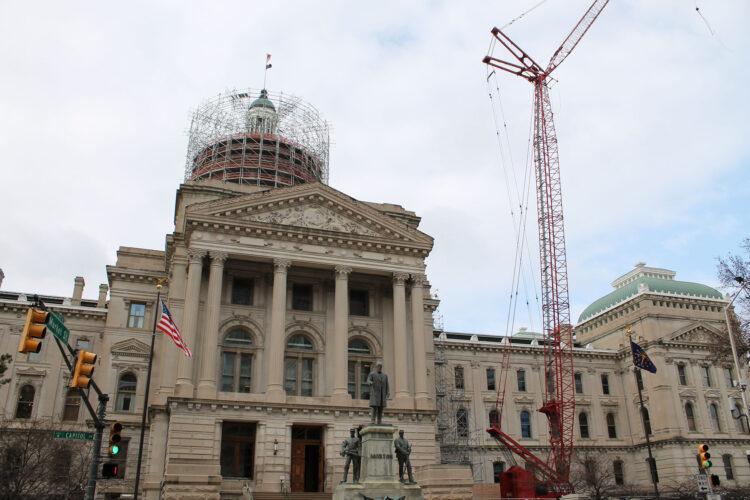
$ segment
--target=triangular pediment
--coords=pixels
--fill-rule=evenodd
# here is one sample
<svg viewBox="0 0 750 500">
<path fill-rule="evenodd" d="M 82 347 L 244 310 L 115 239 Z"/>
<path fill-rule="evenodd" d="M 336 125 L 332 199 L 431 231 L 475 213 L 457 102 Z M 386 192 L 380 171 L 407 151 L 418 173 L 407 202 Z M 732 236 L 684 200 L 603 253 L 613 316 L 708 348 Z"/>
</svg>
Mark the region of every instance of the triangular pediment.
<svg viewBox="0 0 750 500">
<path fill-rule="evenodd" d="M 715 328 L 703 322 L 696 322 L 686 326 L 678 330 L 667 336 L 664 340 L 671 343 L 692 343 L 713 344 L 722 339 L 722 337 L 719 331 Z"/>
<path fill-rule="evenodd" d="M 188 223 L 212 227 L 216 229 L 251 227 L 323 234 L 329 237 L 336 234 L 389 242 L 428 249 L 432 247 L 432 238 L 366 203 L 361 202 L 321 183 L 313 183 L 241 195 L 233 198 L 210 201 L 189 206 L 187 210 Z"/>
<path fill-rule="evenodd" d="M 135 339 L 127 339 L 113 345 L 111 349 L 112 354 L 116 355 L 141 357 L 148 356 L 150 351 L 149 345 Z"/>
</svg>

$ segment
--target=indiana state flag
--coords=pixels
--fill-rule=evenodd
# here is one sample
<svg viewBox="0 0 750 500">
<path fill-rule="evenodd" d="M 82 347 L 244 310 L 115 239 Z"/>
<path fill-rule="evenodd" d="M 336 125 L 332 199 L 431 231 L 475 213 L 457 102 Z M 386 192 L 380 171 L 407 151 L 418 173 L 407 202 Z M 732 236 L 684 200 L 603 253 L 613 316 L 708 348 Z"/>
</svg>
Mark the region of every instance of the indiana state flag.
<svg viewBox="0 0 750 500">
<path fill-rule="evenodd" d="M 652 373 L 658 372 L 656 367 L 647 355 L 639 345 L 632 341 L 632 339 L 630 339 L 634 365 L 639 368 L 646 370 Z"/>
</svg>

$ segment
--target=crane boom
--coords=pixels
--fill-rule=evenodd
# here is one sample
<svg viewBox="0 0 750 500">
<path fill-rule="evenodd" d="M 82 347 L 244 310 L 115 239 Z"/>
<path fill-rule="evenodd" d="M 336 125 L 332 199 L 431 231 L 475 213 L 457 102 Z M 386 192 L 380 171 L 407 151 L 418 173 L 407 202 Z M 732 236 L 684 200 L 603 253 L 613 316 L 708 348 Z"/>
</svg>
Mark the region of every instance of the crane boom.
<svg viewBox="0 0 750 500">
<path fill-rule="evenodd" d="M 539 409 L 548 418 L 550 449 L 545 463 L 501 430 L 499 422 L 492 423 L 489 433 L 536 468 L 551 491 L 556 495 L 572 492 L 569 476 L 572 451 L 575 403 L 573 357 L 573 332 L 570 320 L 566 250 L 557 140 L 549 94 L 548 75 L 569 55 L 599 15 L 609 0 L 595 0 L 552 57 L 545 70 L 499 29 L 493 28 L 492 35 L 518 62 L 510 62 L 488 56 L 483 59 L 485 64 L 522 77 L 534 84 L 534 113 L 533 136 L 541 275 L 545 380 L 545 396 L 543 404 Z"/>
</svg>

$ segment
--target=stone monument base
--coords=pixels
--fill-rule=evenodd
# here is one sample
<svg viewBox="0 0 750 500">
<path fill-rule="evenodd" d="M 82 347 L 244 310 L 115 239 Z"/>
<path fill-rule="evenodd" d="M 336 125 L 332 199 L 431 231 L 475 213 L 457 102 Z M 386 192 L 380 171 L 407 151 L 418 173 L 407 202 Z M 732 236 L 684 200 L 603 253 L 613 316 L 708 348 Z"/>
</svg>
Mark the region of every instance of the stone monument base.
<svg viewBox="0 0 750 500">
<path fill-rule="evenodd" d="M 371 481 L 359 483 L 342 483 L 337 486 L 333 495 L 333 500 L 379 500 L 383 499 L 398 500 L 423 500 L 423 496 L 420 485 L 413 483 L 401 483 L 398 481 Z"/>
</svg>

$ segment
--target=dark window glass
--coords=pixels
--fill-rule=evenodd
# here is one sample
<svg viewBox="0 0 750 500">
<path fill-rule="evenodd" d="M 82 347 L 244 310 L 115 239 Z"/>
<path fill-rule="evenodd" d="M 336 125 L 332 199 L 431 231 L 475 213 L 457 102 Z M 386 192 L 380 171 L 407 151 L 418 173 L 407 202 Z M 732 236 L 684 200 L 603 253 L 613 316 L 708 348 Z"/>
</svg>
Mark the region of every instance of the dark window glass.
<svg viewBox="0 0 750 500">
<path fill-rule="evenodd" d="M 709 367 L 705 366 L 701 367 L 704 385 L 707 387 L 711 387 L 712 383 L 710 371 Z"/>
<path fill-rule="evenodd" d="M 500 478 L 502 474 L 505 470 L 505 463 L 500 461 L 498 462 L 494 462 L 493 465 L 493 471 L 494 483 L 498 483 L 500 482 Z"/>
<path fill-rule="evenodd" d="M 25 385 L 20 389 L 15 417 L 20 418 L 27 419 L 31 417 L 34 402 L 35 390 L 33 386 L 29 385 Z"/>
<path fill-rule="evenodd" d="M 517 383 L 518 391 L 521 392 L 526 392 L 526 382 L 525 371 L 523 370 L 518 370 L 517 373 Z"/>
<path fill-rule="evenodd" d="M 498 411 L 493 409 L 489 413 L 489 418 L 490 426 L 495 427 L 499 427 L 499 413 Z"/>
<path fill-rule="evenodd" d="M 614 414 L 608 412 L 606 416 L 606 420 L 608 431 L 608 435 L 610 439 L 617 439 L 617 434 Z"/>
<path fill-rule="evenodd" d="M 682 385 L 687 385 L 686 369 L 684 364 L 678 364 L 677 366 L 678 372 L 679 384 Z"/>
<path fill-rule="evenodd" d="M 235 277 L 232 281 L 232 290 L 231 303 L 237 305 L 253 305 L 254 281 L 252 278 L 243 278 Z"/>
<path fill-rule="evenodd" d="M 688 425 L 688 429 L 691 431 L 696 431 L 696 425 L 693 408 L 692 404 L 689 402 L 685 404 L 685 412 Z"/>
<path fill-rule="evenodd" d="M 588 419 L 587 414 L 583 412 L 579 414 L 579 426 L 580 434 L 581 438 L 587 439 L 590 438 Z"/>
<path fill-rule="evenodd" d="M 116 410 L 123 411 L 134 411 L 134 402 L 136 390 L 137 380 L 134 374 L 128 372 L 121 376 L 118 385 L 116 404 Z"/>
<path fill-rule="evenodd" d="M 487 389 L 490 390 L 496 390 L 495 374 L 495 370 L 493 368 L 489 368 L 486 370 L 487 380 Z"/>
<path fill-rule="evenodd" d="M 733 480 L 734 478 L 732 463 L 732 457 L 728 454 L 723 454 L 722 459 L 725 471 L 726 479 L 729 480 Z"/>
<path fill-rule="evenodd" d="M 309 284 L 302 284 L 294 283 L 292 289 L 292 308 L 296 310 L 311 311 L 313 310 L 313 286 Z"/>
<path fill-rule="evenodd" d="M 576 394 L 583 394 L 583 389 L 582 374 L 580 373 L 575 373 L 574 376 L 575 390 Z"/>
<path fill-rule="evenodd" d="M 610 394 L 610 388 L 609 384 L 608 375 L 606 374 L 602 374 L 601 377 L 602 388 L 602 392 L 605 396 Z"/>
<path fill-rule="evenodd" d="M 67 393 L 66 398 L 63 416 L 63 421 L 77 421 L 78 419 L 81 402 L 81 397 L 78 389 L 69 389 Z"/>
<path fill-rule="evenodd" d="M 252 351 L 245 350 L 253 348 L 253 340 L 251 334 L 245 330 L 241 329 L 236 329 L 229 332 L 224 340 L 224 346 L 222 350 L 222 366 L 220 390 L 223 392 L 236 392 L 247 393 L 251 392 L 252 368 L 252 360 L 253 356 Z"/>
<path fill-rule="evenodd" d="M 359 290 L 353 289 L 349 291 L 349 314 L 357 316 L 369 316 L 369 294 L 367 290 Z"/>
<path fill-rule="evenodd" d="M 222 422 L 222 436 L 220 458 L 221 475 L 224 477 L 253 479 L 253 467 L 255 432 L 255 424 L 243 422 Z"/>
<path fill-rule="evenodd" d="M 455 388 L 460 390 L 464 389 L 464 370 L 462 366 L 457 366 L 454 368 Z"/>
<path fill-rule="evenodd" d="M 456 414 L 457 433 L 459 437 L 468 437 L 468 416 L 467 411 L 463 409 L 459 409 Z"/>
<path fill-rule="evenodd" d="M 722 432 L 717 406 L 713 403 L 709 405 L 710 414 L 712 421 L 713 430 L 716 432 Z"/>
<path fill-rule="evenodd" d="M 522 438 L 532 438 L 530 413 L 524 410 L 520 414 L 521 434 Z"/>
<path fill-rule="evenodd" d="M 297 334 L 292 337 L 287 344 L 287 351 L 284 363 L 285 382 L 284 382 L 287 395 L 298 396 L 313 396 L 313 358 L 311 358 L 309 352 L 314 350 L 312 342 L 303 334 Z"/>
<path fill-rule="evenodd" d="M 624 484 L 623 462 L 618 460 L 613 462 L 613 470 L 614 474 L 615 484 L 619 486 Z"/>
</svg>

